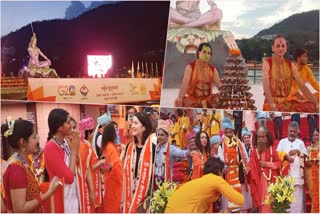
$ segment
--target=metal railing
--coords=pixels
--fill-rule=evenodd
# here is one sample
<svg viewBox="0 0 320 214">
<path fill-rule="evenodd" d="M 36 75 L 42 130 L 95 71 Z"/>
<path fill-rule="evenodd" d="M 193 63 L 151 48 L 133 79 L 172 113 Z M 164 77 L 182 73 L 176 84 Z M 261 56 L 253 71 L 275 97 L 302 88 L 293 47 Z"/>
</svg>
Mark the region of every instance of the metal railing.
<svg viewBox="0 0 320 214">
<path fill-rule="evenodd" d="M 253 83 L 255 84 L 257 80 L 257 78 L 262 78 L 262 63 L 257 61 L 249 61 L 247 62 L 248 70 L 248 76 L 249 78 L 253 78 Z M 313 74 L 317 81 L 319 81 L 319 66 L 309 66 L 313 73 Z M 251 71 L 253 72 L 250 72 Z"/>
</svg>

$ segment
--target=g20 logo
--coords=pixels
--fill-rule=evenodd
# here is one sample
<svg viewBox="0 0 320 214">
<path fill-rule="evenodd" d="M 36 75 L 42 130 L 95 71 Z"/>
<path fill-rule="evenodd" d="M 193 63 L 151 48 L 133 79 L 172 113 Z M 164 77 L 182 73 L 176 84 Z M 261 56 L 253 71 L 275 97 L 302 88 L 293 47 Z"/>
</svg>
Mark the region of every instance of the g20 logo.
<svg viewBox="0 0 320 214">
<path fill-rule="evenodd" d="M 58 89 L 58 94 L 61 96 L 75 96 L 76 92 L 75 87 L 74 85 L 67 86 L 68 85 L 64 86 L 59 86 Z"/>
</svg>

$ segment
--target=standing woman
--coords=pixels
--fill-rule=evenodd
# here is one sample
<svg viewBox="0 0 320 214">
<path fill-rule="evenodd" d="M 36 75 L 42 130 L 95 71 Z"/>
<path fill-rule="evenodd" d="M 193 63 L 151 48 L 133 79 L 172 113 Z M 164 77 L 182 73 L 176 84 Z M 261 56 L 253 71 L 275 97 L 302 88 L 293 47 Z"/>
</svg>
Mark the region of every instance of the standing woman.
<svg viewBox="0 0 320 214">
<path fill-rule="evenodd" d="M 312 139 L 312 143 L 307 149 L 308 154 L 308 158 L 305 164 L 306 168 L 306 175 L 308 187 L 312 202 L 312 207 L 311 212 L 314 213 L 319 213 L 319 160 L 320 156 L 319 149 L 319 128 L 316 128 L 313 132 Z"/>
<path fill-rule="evenodd" d="M 132 129 L 132 134 L 134 137 L 134 141 L 130 142 L 127 146 L 125 155 L 124 166 L 124 181 L 123 208 L 123 212 L 127 213 L 130 212 L 137 212 L 138 205 L 151 195 L 153 176 L 153 165 L 155 149 L 155 145 L 151 142 L 150 137 L 152 133 L 152 125 L 150 120 L 147 114 L 142 112 L 137 112 L 133 118 Z"/>
<path fill-rule="evenodd" d="M 50 180 L 52 180 L 54 176 L 58 176 L 60 178 L 64 178 L 65 185 L 64 186 L 64 193 L 63 197 L 64 201 L 64 212 L 69 213 L 79 213 L 79 198 L 77 192 L 76 169 L 77 159 L 79 144 L 79 131 L 72 132 L 71 118 L 68 112 L 63 109 L 57 108 L 52 110 L 49 114 L 48 118 L 49 132 L 48 141 L 44 149 L 44 152 L 46 167 Z"/>
<path fill-rule="evenodd" d="M 89 145 L 81 140 L 79 146 L 78 152 L 77 167 L 77 192 L 79 196 L 80 213 L 83 213 L 94 212 L 94 208 L 95 194 L 94 188 L 91 171 L 89 169 L 88 159 L 89 149 L 90 149 Z M 76 132 L 77 130 L 77 124 L 74 118 L 71 117 L 71 122 L 72 132 Z"/>
<path fill-rule="evenodd" d="M 109 213 L 109 212 L 114 213 L 121 213 L 120 207 L 122 192 L 123 179 L 122 164 L 120 158 L 120 154 L 115 144 L 115 140 L 117 136 L 116 134 L 115 125 L 112 123 L 110 123 L 104 127 L 102 139 L 102 153 L 106 162 L 112 166 L 111 171 L 106 171 L 103 173 L 104 183 L 104 196 L 103 200 L 104 212 Z"/>
<path fill-rule="evenodd" d="M 207 161 L 207 160 L 210 156 L 210 149 L 209 138 L 208 134 L 204 131 L 197 132 L 195 140 L 195 141 L 197 148 L 192 155 L 193 166 L 192 179 L 200 178 L 203 174 L 203 169 L 204 165 Z"/>
<path fill-rule="evenodd" d="M 3 182 L 5 193 L 5 202 L 8 212 L 17 212 L 21 213 L 28 212 L 42 212 L 41 206 L 45 200 L 49 198 L 55 191 L 57 189 L 59 180 L 57 178 L 53 178 L 50 184 L 47 192 L 41 195 L 39 185 L 30 167 L 30 162 L 27 155 L 33 154 L 37 149 L 37 135 L 34 126 L 31 122 L 20 119 L 18 120 L 14 120 L 8 121 L 7 127 L 4 127 L 2 135 L 16 152 L 9 158 L 8 163 L 9 164 L 3 176 Z"/>
<path fill-rule="evenodd" d="M 94 204 L 95 212 L 99 213 L 103 212 L 102 201 L 102 186 L 101 181 L 100 166 L 106 162 L 105 159 L 103 159 L 99 160 L 98 156 L 95 151 L 92 142 L 93 144 L 93 135 L 95 127 L 94 125 L 94 121 L 92 117 L 88 117 L 81 120 L 79 123 L 80 138 L 83 143 L 88 145 L 89 147 L 88 153 L 83 155 L 87 155 L 87 160 L 88 168 L 91 173 L 93 184 L 95 195 L 95 199 Z M 82 152 L 79 146 L 79 154 L 80 156 Z"/>
</svg>

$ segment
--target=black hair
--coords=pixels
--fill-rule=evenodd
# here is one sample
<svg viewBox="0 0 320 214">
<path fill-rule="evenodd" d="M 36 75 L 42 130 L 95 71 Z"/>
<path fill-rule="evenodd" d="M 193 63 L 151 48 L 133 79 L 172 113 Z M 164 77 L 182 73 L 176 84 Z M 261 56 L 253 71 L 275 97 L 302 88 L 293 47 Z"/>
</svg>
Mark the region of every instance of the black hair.
<svg viewBox="0 0 320 214">
<path fill-rule="evenodd" d="M 88 140 L 89 135 L 95 130 L 93 129 L 89 129 L 91 130 L 85 130 L 85 135 L 84 139 L 87 140 Z"/>
<path fill-rule="evenodd" d="M 146 113 L 142 112 L 137 112 L 135 115 L 140 122 L 145 128 L 145 131 L 143 131 L 142 136 L 141 143 L 144 145 L 145 142 L 151 133 L 152 133 L 153 129 L 152 123 L 149 117 Z M 138 141 L 137 137 L 135 135 L 134 138 L 135 143 L 139 142 Z"/>
<path fill-rule="evenodd" d="M 101 151 L 105 148 L 108 143 L 110 142 L 114 143 L 114 141 L 116 137 L 116 133 L 115 128 L 113 123 L 109 123 L 104 127 L 102 137 Z"/>
<path fill-rule="evenodd" d="M 205 133 L 207 140 L 207 145 L 205 147 L 205 151 L 208 158 L 210 154 L 210 140 L 208 134 L 204 131 L 200 131 L 196 133 L 195 139 L 195 143 L 197 147 L 200 151 L 202 153 L 203 151 L 201 143 L 201 137 L 200 139 L 201 133 Z"/>
<path fill-rule="evenodd" d="M 197 58 L 198 60 L 199 58 L 199 52 L 201 52 L 204 46 L 205 47 L 209 47 L 211 52 L 211 56 L 212 54 L 212 48 L 210 44 L 206 42 L 202 43 L 201 43 L 198 48 L 196 52 Z"/>
<path fill-rule="evenodd" d="M 110 124 L 112 124 L 116 126 L 117 128 L 118 126 L 118 125 L 115 121 L 111 121 Z"/>
<path fill-rule="evenodd" d="M 293 55 L 294 60 L 297 61 L 297 58 L 306 53 L 308 52 L 304 49 L 302 48 L 298 48 L 294 50 Z"/>
<path fill-rule="evenodd" d="M 135 113 L 137 113 L 137 109 L 133 106 L 129 106 L 127 109 L 128 112 L 130 109 L 134 109 Z"/>
<path fill-rule="evenodd" d="M 182 116 L 183 114 L 183 110 L 179 108 L 179 109 L 176 110 L 178 114 L 178 116 Z"/>
<path fill-rule="evenodd" d="M 203 174 L 208 174 L 210 173 L 220 176 L 220 172 L 221 174 L 224 168 L 224 163 L 219 159 L 221 158 L 219 158 L 212 157 L 208 159 L 204 166 L 203 172 L 205 173 Z"/>
<path fill-rule="evenodd" d="M 59 128 L 60 127 L 66 122 L 69 114 L 66 110 L 60 108 L 56 108 L 50 111 L 48 118 L 49 131 L 47 140 L 49 141 L 53 136 L 54 135 L 55 135 Z"/>
<path fill-rule="evenodd" d="M 315 131 L 319 133 L 319 127 L 316 127 L 312 132 L 312 136 Z M 310 138 L 312 144 L 313 142 L 314 144 L 313 140 L 313 135 L 311 140 Z"/>
<path fill-rule="evenodd" d="M 34 124 L 29 121 L 23 119 L 19 119 L 14 121 L 13 130 L 12 134 L 6 137 L 4 135 L 7 130 L 9 130 L 9 125 L 7 125 L 11 122 L 5 124 L 1 126 L 1 131 L 2 137 L 6 139 L 10 146 L 15 149 L 19 149 L 19 143 L 20 139 L 22 139 L 28 141 L 29 137 L 33 134 L 34 130 Z"/>
</svg>

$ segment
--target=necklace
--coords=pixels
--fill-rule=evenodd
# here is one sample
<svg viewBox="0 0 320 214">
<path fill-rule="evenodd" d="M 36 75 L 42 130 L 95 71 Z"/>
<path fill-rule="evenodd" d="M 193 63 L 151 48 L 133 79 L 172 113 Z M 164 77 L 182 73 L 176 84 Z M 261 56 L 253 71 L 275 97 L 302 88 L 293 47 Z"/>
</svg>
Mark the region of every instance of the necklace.
<svg viewBox="0 0 320 214">
<path fill-rule="evenodd" d="M 59 141 L 57 137 L 55 136 L 53 136 L 54 141 L 59 145 L 59 146 L 67 155 L 68 156 L 70 157 L 71 155 L 71 151 L 67 143 L 63 142 L 63 143 Z"/>
<path fill-rule="evenodd" d="M 64 148 L 63 143 L 60 142 L 56 136 L 53 136 L 54 141 L 59 145 L 59 147 L 63 149 L 64 151 Z"/>
<path fill-rule="evenodd" d="M 26 168 L 30 171 L 33 176 L 36 177 L 32 170 L 31 171 L 30 167 L 25 160 L 21 155 L 22 154 L 20 154 L 16 152 L 15 151 L 16 156 L 18 159 L 25 167 Z"/>
<path fill-rule="evenodd" d="M 269 183 L 271 179 L 271 168 L 269 168 L 269 176 L 267 177 L 264 171 L 264 168 L 261 167 L 262 174 Z M 269 145 L 270 153 L 271 158 L 270 156 L 270 162 L 272 162 L 273 158 L 272 147 L 270 146 Z M 261 161 L 260 156 L 257 148 L 256 151 L 259 162 Z"/>
</svg>

